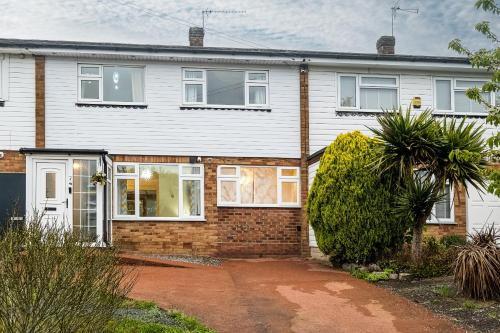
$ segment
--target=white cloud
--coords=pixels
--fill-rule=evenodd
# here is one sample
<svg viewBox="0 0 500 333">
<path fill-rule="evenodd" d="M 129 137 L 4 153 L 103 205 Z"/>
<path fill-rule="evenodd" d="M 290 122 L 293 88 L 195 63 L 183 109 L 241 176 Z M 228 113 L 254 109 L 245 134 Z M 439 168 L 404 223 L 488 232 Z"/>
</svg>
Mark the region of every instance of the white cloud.
<svg viewBox="0 0 500 333">
<path fill-rule="evenodd" d="M 394 0 L 353 0 L 349 1 L 317 0 L 302 1 L 284 0 L 263 0 L 245 1 L 241 0 L 173 1 L 151 0 L 90 0 L 84 1 L 36 0 L 12 1 L 1 2 L 0 38 L 22 38 L 171 44 L 186 44 L 188 26 L 201 23 L 201 10 L 206 8 L 223 10 L 228 9 L 245 10 L 247 14 L 214 14 L 209 17 L 205 45 L 211 46 L 250 47 L 261 46 L 276 48 L 324 50 L 346 52 L 374 52 L 376 39 L 382 34 L 391 34 L 391 7 Z M 442 0 L 422 0 L 418 1 L 402 0 L 400 4 L 402 8 L 419 7 L 419 14 L 399 13 L 396 19 L 395 34 L 397 39 L 396 52 L 404 54 L 454 55 L 447 48 L 448 42 L 457 36 L 473 47 L 485 45 L 479 34 L 473 31 L 474 24 L 485 19 L 491 20 L 496 30 L 500 27 L 499 20 L 474 9 L 472 1 Z"/>
</svg>

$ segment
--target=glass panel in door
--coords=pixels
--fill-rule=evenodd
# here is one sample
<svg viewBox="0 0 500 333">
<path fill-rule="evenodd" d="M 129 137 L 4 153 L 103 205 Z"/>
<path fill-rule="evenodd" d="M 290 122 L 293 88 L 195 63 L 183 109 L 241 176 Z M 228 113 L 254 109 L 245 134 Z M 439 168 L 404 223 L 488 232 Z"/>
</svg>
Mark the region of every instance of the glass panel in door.
<svg viewBox="0 0 500 333">
<path fill-rule="evenodd" d="M 73 230 L 80 233 L 83 238 L 92 241 L 97 241 L 97 192 L 96 185 L 91 183 L 91 177 L 96 173 L 97 167 L 97 160 L 91 160 L 75 159 L 73 163 Z"/>
</svg>

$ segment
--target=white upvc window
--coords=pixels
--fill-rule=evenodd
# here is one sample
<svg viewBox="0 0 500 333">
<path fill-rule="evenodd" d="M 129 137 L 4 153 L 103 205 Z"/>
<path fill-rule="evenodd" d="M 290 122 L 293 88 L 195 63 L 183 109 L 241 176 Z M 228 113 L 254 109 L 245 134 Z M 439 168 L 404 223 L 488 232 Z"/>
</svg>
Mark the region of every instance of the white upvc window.
<svg viewBox="0 0 500 333">
<path fill-rule="evenodd" d="M 186 220 L 191 221 L 204 219 L 204 172 L 203 165 L 197 164 L 139 163 L 114 162 L 114 179 L 114 219 L 153 220 Z"/>
<path fill-rule="evenodd" d="M 228 165 L 220 165 L 217 171 L 217 194 L 218 206 L 264 207 L 300 207 L 300 172 L 298 167 L 252 166 Z"/>
<path fill-rule="evenodd" d="M 432 213 L 428 222 L 428 223 L 433 224 L 451 224 L 455 223 L 454 212 L 454 188 L 448 181 L 445 186 L 444 192 L 444 196 L 441 201 L 435 204 L 433 208 Z"/>
<path fill-rule="evenodd" d="M 391 75 L 351 74 L 340 73 L 338 76 L 338 108 L 342 110 L 377 111 L 388 109 L 395 109 L 399 107 L 399 77 Z"/>
<path fill-rule="evenodd" d="M 437 112 L 464 114 L 485 113 L 486 111 L 485 107 L 475 101 L 469 99 L 466 95 L 466 90 L 469 88 L 476 87 L 480 88 L 487 81 L 483 79 L 465 78 L 434 77 L 434 108 Z M 495 103 L 493 93 L 482 93 L 483 98 L 491 103 Z"/>
<path fill-rule="evenodd" d="M 8 95 L 9 73 L 9 59 L 8 55 L 0 54 L 0 101 L 3 101 L 8 99 Z"/>
<path fill-rule="evenodd" d="M 215 107 L 238 107 L 265 108 L 269 106 L 269 72 L 260 70 L 252 71 L 225 69 L 215 69 L 183 68 L 182 76 L 183 102 L 184 105 L 197 105 Z"/>
<path fill-rule="evenodd" d="M 93 103 L 133 105 L 140 105 L 145 103 L 144 90 L 144 76 L 145 66 L 116 65 L 112 64 L 108 65 L 92 64 L 78 64 L 78 101 L 85 103 Z"/>
</svg>

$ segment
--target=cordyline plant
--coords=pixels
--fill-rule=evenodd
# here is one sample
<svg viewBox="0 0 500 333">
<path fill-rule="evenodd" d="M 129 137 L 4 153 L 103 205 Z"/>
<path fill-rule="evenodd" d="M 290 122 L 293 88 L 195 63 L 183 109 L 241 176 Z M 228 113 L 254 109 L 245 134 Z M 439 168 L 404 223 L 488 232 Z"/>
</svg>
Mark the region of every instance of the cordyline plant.
<svg viewBox="0 0 500 333">
<path fill-rule="evenodd" d="M 383 174 L 389 173 L 395 177 L 394 184 L 398 194 L 395 204 L 395 213 L 409 220 L 413 227 L 412 250 L 412 257 L 414 261 L 420 261 L 422 253 L 422 237 L 424 225 L 431 215 L 433 206 L 442 199 L 443 193 L 447 182 L 456 188 L 463 186 L 467 191 L 467 186 L 471 186 L 481 189 L 484 185 L 484 169 L 486 164 L 485 153 L 486 147 L 482 137 L 484 131 L 472 121 L 468 123 L 464 117 L 461 121 L 450 119 L 437 120 L 433 117 L 431 109 L 412 114 L 410 109 L 404 111 L 400 109 L 386 112 L 378 118 L 379 128 L 370 130 L 375 134 L 375 138 L 378 142 L 376 148 L 380 150 L 380 157 L 376 164 L 377 169 Z"/>
<path fill-rule="evenodd" d="M 491 48 L 481 48 L 475 51 L 472 50 L 463 45 L 460 39 L 454 39 L 449 44 L 449 48 L 460 54 L 467 56 L 473 68 L 483 69 L 491 75 L 491 79 L 480 86 L 467 89 L 466 94 L 468 98 L 481 104 L 485 107 L 488 113 L 486 118 L 486 122 L 495 128 L 494 134 L 487 140 L 490 149 L 489 154 L 490 161 L 500 163 L 500 132 L 497 130 L 500 125 L 500 105 L 498 97 L 500 93 L 500 42 L 497 36 L 491 29 L 490 23 L 486 21 L 475 24 L 475 30 L 482 34 L 485 39 L 492 44 Z M 476 9 L 480 9 L 494 16 L 497 21 L 500 14 L 500 9 L 495 0 L 477 0 L 475 4 Z M 488 188 L 490 192 L 500 196 L 500 169 L 490 168 L 488 172 L 490 182 Z M 497 101 L 493 104 L 490 98 L 492 94 L 496 94 Z"/>
<path fill-rule="evenodd" d="M 35 214 L 23 227 L 7 227 L 0 237 L 0 331 L 11 332 L 99 332 L 112 317 L 135 281 L 134 274 L 120 267 L 116 249 L 110 248 L 91 247 L 81 236 L 60 227 L 55 223 L 48 224 L 44 218 Z"/>
<path fill-rule="evenodd" d="M 500 236 L 496 230 L 494 224 L 470 236 L 471 241 L 461 247 L 457 258 L 455 262 L 454 276 L 454 280 L 461 293 L 468 297 L 484 300 L 500 298 L 500 247 L 497 245 L 500 240 Z"/>
</svg>

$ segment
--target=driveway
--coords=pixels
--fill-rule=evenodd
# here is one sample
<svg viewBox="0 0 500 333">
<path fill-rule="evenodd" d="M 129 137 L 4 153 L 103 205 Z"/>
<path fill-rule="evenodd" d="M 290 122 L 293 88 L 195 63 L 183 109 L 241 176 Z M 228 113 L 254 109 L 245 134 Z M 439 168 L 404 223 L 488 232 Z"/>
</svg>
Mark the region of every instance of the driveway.
<svg viewBox="0 0 500 333">
<path fill-rule="evenodd" d="M 188 265 L 184 267 L 160 267 L 138 266 L 138 281 L 131 294 L 132 298 L 152 300 L 165 308 L 175 308 L 198 318 L 210 327 L 220 332 L 254 333 L 267 332 L 333 333 L 338 332 L 464 332 L 448 321 L 432 314 L 422 307 L 390 293 L 386 290 L 354 278 L 345 272 L 333 270 L 314 262 L 300 259 L 258 259 L 254 260 L 227 260 L 219 267 Z"/>
</svg>

